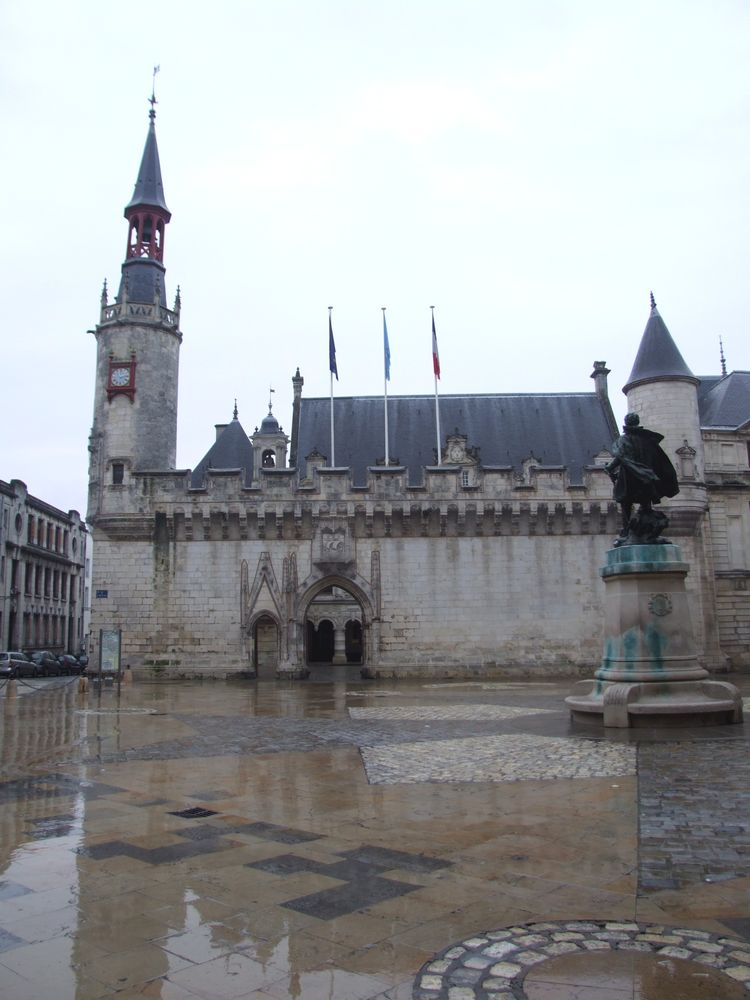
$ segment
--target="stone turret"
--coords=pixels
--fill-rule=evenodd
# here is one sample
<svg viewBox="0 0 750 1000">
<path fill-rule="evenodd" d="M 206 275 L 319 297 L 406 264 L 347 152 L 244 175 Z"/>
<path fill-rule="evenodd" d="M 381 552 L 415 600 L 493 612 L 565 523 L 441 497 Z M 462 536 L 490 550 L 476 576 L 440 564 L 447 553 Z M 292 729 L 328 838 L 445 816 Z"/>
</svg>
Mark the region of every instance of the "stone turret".
<svg viewBox="0 0 750 1000">
<path fill-rule="evenodd" d="M 650 313 L 629 379 L 623 389 L 628 401 L 628 410 L 639 413 L 642 424 L 663 434 L 665 438 L 662 447 L 676 468 L 681 492 L 675 502 L 681 505 L 696 498 L 694 492 L 696 487 L 702 488 L 704 466 L 697 393 L 699 382 L 685 362 L 658 310 L 652 293 Z"/>
<path fill-rule="evenodd" d="M 255 469 L 282 469 L 287 467 L 287 451 L 289 440 L 272 412 L 271 400 L 269 399 L 268 413 L 261 423 L 260 428 L 256 428 L 252 438 Z"/>
</svg>

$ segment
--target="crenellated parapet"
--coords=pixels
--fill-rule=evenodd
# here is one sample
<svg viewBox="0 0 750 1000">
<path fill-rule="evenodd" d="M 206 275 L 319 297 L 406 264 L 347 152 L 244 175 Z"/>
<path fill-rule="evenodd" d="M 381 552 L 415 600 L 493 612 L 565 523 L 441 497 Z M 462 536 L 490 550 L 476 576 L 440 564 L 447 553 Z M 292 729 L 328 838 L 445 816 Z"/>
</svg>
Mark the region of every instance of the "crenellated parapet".
<svg viewBox="0 0 750 1000">
<path fill-rule="evenodd" d="M 571 535 L 616 535 L 619 527 L 618 506 L 613 502 L 610 480 L 600 465 L 586 467 L 581 484 L 571 484 L 566 468 L 535 466 L 521 473 L 509 467 L 481 469 L 471 486 L 464 485 L 459 469 L 426 467 L 423 485 L 409 486 L 404 468 L 370 467 L 367 485 L 354 485 L 349 469 L 318 468 L 311 479 L 299 484 L 295 469 L 262 470 L 257 485 L 245 486 L 239 471 L 208 469 L 203 488 L 190 488 L 190 471 L 131 473 L 125 485 L 105 488 L 103 509 L 96 522 L 111 537 L 147 537 L 155 512 L 165 513 L 174 540 L 301 540 L 313 538 L 317 521 L 332 516 L 347 518 L 355 538 L 466 537 Z M 663 507 L 670 518 L 671 535 L 694 535 L 705 513 L 705 501 L 683 494 Z"/>
<path fill-rule="evenodd" d="M 296 485 L 295 469 L 262 472 L 258 486 L 245 487 L 238 472 L 208 470 L 204 488 L 191 489 L 189 471 L 132 474 L 126 487 L 107 488 L 105 510 L 95 522 L 110 537 L 148 539 L 156 512 L 166 516 L 171 537 L 177 541 L 309 540 L 314 537 L 317 524 L 328 517 L 343 518 L 349 524 L 352 537 L 364 539 L 576 535 L 617 535 L 619 524 L 618 507 L 612 500 L 610 480 L 599 466 L 586 468 L 583 484 L 569 484 L 565 468 L 536 468 L 525 482 L 511 469 L 485 469 L 474 485 L 465 488 L 455 470 L 427 469 L 424 477 L 439 481 L 440 485 L 409 487 L 398 469 L 372 468 L 367 486 L 353 486 L 348 469 L 319 469 L 311 483 Z M 702 504 L 672 504 L 667 509 L 673 535 L 694 535 L 706 510 Z"/>
<path fill-rule="evenodd" d="M 611 483 L 602 465 L 585 467 L 582 483 L 571 483 L 567 468 L 560 466 L 548 467 L 537 465 L 522 472 L 511 467 L 489 467 L 479 470 L 470 486 L 464 483 L 460 469 L 453 467 L 427 467 L 424 471 L 423 484 L 409 485 L 406 468 L 370 466 L 367 481 L 364 485 L 355 484 L 349 468 L 317 468 L 311 478 L 299 482 L 297 469 L 260 469 L 258 481 L 246 486 L 239 470 L 206 469 L 204 483 L 200 488 L 190 487 L 191 471 L 185 470 L 132 472 L 123 483 L 110 492 L 110 504 L 116 507 L 117 488 L 129 486 L 126 504 L 130 510 L 145 498 L 152 502 L 203 504 L 214 502 L 267 503 L 294 500 L 359 502 L 368 501 L 421 502 L 430 497 L 430 502 L 455 500 L 459 503 L 547 498 L 548 502 L 571 500 L 611 501 Z"/>
</svg>

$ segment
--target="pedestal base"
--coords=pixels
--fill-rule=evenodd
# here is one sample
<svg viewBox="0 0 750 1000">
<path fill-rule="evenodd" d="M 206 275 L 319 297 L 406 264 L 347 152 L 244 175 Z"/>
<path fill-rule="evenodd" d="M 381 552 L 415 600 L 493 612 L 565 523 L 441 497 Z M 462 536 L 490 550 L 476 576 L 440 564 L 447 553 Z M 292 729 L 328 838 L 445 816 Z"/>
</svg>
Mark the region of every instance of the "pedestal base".
<svg viewBox="0 0 750 1000">
<path fill-rule="evenodd" d="M 575 720 L 593 722 L 609 727 L 713 725 L 742 722 L 743 711 L 740 693 L 731 683 L 712 680 L 698 660 L 685 581 L 689 568 L 675 543 L 626 545 L 609 551 L 601 573 L 605 586 L 604 658 L 593 679 L 577 683 L 566 702 Z"/>
<path fill-rule="evenodd" d="M 578 682 L 566 702 L 575 721 L 597 724 L 614 728 L 716 725 L 741 723 L 743 719 L 742 699 L 739 690 L 728 682 L 710 680 L 653 682 L 610 682 L 593 679 Z"/>
</svg>

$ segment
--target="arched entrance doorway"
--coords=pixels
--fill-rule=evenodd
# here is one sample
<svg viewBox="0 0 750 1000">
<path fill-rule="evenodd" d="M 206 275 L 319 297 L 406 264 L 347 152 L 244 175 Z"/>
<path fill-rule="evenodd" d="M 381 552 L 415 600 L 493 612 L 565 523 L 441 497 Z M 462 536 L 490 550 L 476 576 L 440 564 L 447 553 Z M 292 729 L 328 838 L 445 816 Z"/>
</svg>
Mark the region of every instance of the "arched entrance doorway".
<svg viewBox="0 0 750 1000">
<path fill-rule="evenodd" d="M 350 663 L 362 664 L 363 647 L 362 642 L 363 638 L 361 620 L 350 620 L 346 622 L 345 637 L 345 645 L 347 662 Z"/>
<path fill-rule="evenodd" d="M 307 664 L 360 665 L 363 661 L 363 619 L 362 608 L 358 600 L 343 586 L 337 584 L 325 587 L 319 591 L 308 605 L 305 626 Z"/>
<path fill-rule="evenodd" d="M 309 663 L 332 663 L 334 654 L 334 625 L 329 619 L 321 619 L 316 626 L 308 617 L 306 625 L 307 633 L 307 659 Z"/>
<path fill-rule="evenodd" d="M 276 621 L 269 614 L 261 614 L 255 622 L 252 629 L 252 651 L 253 664 L 258 678 L 275 678 L 279 662 L 279 633 Z"/>
</svg>

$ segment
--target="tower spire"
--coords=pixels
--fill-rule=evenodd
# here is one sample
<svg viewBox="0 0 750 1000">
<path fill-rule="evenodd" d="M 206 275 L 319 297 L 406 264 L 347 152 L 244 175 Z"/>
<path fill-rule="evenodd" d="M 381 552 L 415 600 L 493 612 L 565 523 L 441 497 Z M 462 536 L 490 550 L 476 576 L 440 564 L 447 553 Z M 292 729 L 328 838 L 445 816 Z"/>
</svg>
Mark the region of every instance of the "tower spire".
<svg viewBox="0 0 750 1000">
<path fill-rule="evenodd" d="M 128 221 L 128 238 L 120 290 L 121 295 L 127 283 L 128 299 L 140 303 L 158 303 L 163 309 L 167 307 L 164 283 L 164 247 L 165 229 L 172 217 L 165 200 L 155 128 L 155 76 L 160 68 L 154 66 L 149 116 L 149 126 L 138 173 L 132 196 L 123 213 Z M 125 282 L 126 271 L 128 278 Z"/>
</svg>

